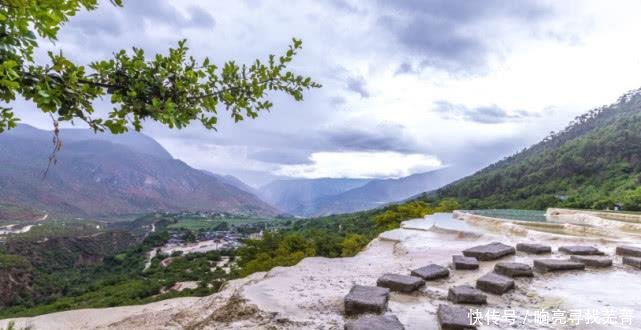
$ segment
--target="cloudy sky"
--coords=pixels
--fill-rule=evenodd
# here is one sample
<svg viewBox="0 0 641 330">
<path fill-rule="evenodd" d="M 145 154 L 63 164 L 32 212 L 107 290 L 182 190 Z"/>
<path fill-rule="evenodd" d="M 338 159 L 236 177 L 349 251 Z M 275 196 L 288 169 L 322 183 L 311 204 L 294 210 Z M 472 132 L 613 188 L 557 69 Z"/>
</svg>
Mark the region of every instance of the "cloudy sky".
<svg viewBox="0 0 641 330">
<path fill-rule="evenodd" d="M 446 166 L 461 168 L 461 173 L 487 165 L 540 140 L 551 131 L 561 129 L 573 117 L 599 105 L 611 103 L 628 90 L 641 87 L 641 47 L 639 41 L 641 2 L 569 1 L 530 2 L 526 1 L 378 0 L 304 0 L 298 1 L 264 0 L 213 1 L 125 0 L 125 8 L 115 8 L 105 1 L 98 11 L 81 13 L 62 29 L 57 43 L 43 46 L 42 50 L 61 50 L 68 56 L 82 63 L 111 56 L 112 52 L 133 46 L 144 48 L 148 54 L 164 51 L 185 37 L 194 54 L 220 62 L 231 59 L 247 62 L 284 51 L 292 37 L 302 38 L 304 46 L 291 68 L 325 85 L 307 94 L 304 102 L 297 103 L 285 97 L 275 96 L 275 107 L 255 120 L 235 124 L 225 116 L 216 133 L 196 125 L 182 130 L 170 130 L 149 122 L 144 129 L 175 156 L 195 167 L 236 176 L 255 186 L 277 177 L 356 177 L 365 178 L 398 177 Z M 43 128 L 50 128 L 51 122 L 30 104 L 19 100 L 15 106 L 24 122 Z M 110 106 L 104 101 L 98 105 L 107 110 Z"/>
</svg>

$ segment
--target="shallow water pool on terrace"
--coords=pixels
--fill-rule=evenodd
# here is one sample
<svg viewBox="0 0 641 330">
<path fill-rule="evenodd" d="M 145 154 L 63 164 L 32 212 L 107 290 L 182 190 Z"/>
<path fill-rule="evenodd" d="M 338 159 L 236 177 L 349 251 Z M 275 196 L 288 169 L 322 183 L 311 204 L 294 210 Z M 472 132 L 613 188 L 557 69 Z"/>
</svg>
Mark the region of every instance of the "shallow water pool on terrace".
<svg viewBox="0 0 641 330">
<path fill-rule="evenodd" d="M 402 228 L 429 230 L 435 225 L 440 228 L 449 230 L 471 232 L 479 232 L 480 229 L 465 222 L 454 218 L 452 213 L 433 213 L 435 214 L 429 215 L 422 219 L 417 219 L 405 221 Z"/>
<path fill-rule="evenodd" d="M 483 210 L 468 210 L 463 212 L 477 215 L 504 219 L 524 221 L 541 222 L 547 221 L 545 215 L 546 211 L 540 210 L 530 210 L 508 209 L 485 209 Z"/>
</svg>

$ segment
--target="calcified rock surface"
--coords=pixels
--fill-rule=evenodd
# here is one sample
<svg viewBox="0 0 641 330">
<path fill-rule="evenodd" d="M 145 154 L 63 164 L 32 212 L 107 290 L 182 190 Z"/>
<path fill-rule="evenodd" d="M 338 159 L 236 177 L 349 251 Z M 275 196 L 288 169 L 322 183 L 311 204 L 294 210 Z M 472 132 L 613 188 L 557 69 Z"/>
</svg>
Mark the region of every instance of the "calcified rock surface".
<svg viewBox="0 0 641 330">
<path fill-rule="evenodd" d="M 612 257 L 618 245 L 639 246 L 637 233 L 629 228 L 622 234 L 618 225 L 610 227 L 618 229 L 603 236 L 576 223 L 567 228 L 564 223 L 553 223 L 550 227 L 517 222 L 457 213 L 464 221 L 453 219 L 451 214 L 440 214 L 403 223 L 402 228 L 383 233 L 356 256 L 351 258 L 306 258 L 293 267 L 281 267 L 228 283 L 221 292 L 208 297 L 171 299 L 148 305 L 70 311 L 16 320 L 17 326 L 31 325 L 33 329 L 343 329 L 346 320 L 354 320 L 344 316 L 344 298 L 354 285 L 374 286 L 379 277 L 386 273 L 410 274 L 411 270 L 431 264 L 443 265 L 450 268 L 450 276 L 427 284 L 411 294 L 391 292 L 386 315 L 396 315 L 406 329 L 438 329 L 437 312 L 439 304 L 452 304 L 447 301 L 448 289 L 453 286 L 474 285 L 477 279 L 493 270 L 497 261 L 481 261 L 479 270 L 454 271 L 450 265 L 453 256 L 470 247 L 497 242 L 513 246 L 519 243 L 539 243 L 552 246 L 554 252 L 563 245 L 593 245 Z M 515 289 L 501 295 L 488 294 L 486 306 L 462 306 L 494 311 L 514 310 L 519 321 L 528 313 L 545 308 L 550 310 L 641 309 L 641 301 L 635 296 L 641 289 L 640 270 L 621 264 L 621 256 L 614 256 L 614 267 L 560 273 L 538 274 L 534 277 L 515 278 Z M 515 255 L 505 256 L 498 262 L 518 262 L 531 265 L 536 256 L 518 251 Z M 525 323 L 519 325 L 519 329 L 573 329 L 571 325 Z M 634 315 L 630 325 L 615 328 L 641 329 L 641 316 Z M 613 329 L 611 325 L 594 324 L 587 326 L 582 324 L 574 329 Z M 504 329 L 512 326 L 502 321 L 495 325 L 484 325 L 481 329 Z M 563 258 L 568 256 L 553 252 L 548 258 Z M 8 320 L 0 321 L 0 328 L 6 327 Z"/>
</svg>

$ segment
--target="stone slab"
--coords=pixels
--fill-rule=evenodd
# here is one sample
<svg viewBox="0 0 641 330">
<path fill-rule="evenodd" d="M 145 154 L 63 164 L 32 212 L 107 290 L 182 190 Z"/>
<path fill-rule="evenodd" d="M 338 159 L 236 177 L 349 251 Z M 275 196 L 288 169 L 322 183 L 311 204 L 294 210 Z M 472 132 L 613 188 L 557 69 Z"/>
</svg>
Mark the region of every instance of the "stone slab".
<svg viewBox="0 0 641 330">
<path fill-rule="evenodd" d="M 580 262 L 585 264 L 586 266 L 598 268 L 603 268 L 612 266 L 613 262 L 612 258 L 603 256 L 590 256 L 572 255 L 569 260 Z"/>
<path fill-rule="evenodd" d="M 477 246 L 467 249 L 463 251 L 463 255 L 467 257 L 474 257 L 481 261 L 489 261 L 498 259 L 505 256 L 515 254 L 516 251 L 514 247 L 498 242 L 494 242 L 489 244 Z"/>
<path fill-rule="evenodd" d="M 530 277 L 534 276 L 532 268 L 528 265 L 523 263 L 511 262 L 500 262 L 495 265 L 494 270 L 497 274 L 514 278 L 515 277 Z"/>
<path fill-rule="evenodd" d="M 472 324 L 471 316 L 469 310 L 463 307 L 453 306 L 442 304 L 438 306 L 437 314 L 438 322 L 439 322 L 441 330 L 471 330 L 478 328 Z"/>
<path fill-rule="evenodd" d="M 476 285 L 477 288 L 482 291 L 500 295 L 514 289 L 515 285 L 514 281 L 512 278 L 497 274 L 493 272 L 482 276 L 477 280 Z"/>
<path fill-rule="evenodd" d="M 592 246 L 583 246 L 577 245 L 579 246 L 563 246 L 558 249 L 561 252 L 572 255 L 604 255 L 604 253 Z"/>
<path fill-rule="evenodd" d="M 565 259 L 538 259 L 534 261 L 534 267 L 537 271 L 542 273 L 558 271 L 583 270 L 585 269 L 585 264 L 578 262 Z"/>
<path fill-rule="evenodd" d="M 431 264 L 411 271 L 411 275 L 422 278 L 424 280 L 428 281 L 435 280 L 443 278 L 447 278 L 449 275 L 449 270 L 442 266 L 435 264 Z"/>
<path fill-rule="evenodd" d="M 377 286 L 387 288 L 393 291 L 408 293 L 413 291 L 419 288 L 425 284 L 424 280 L 418 277 L 398 274 L 387 273 L 380 277 L 377 281 Z"/>
<path fill-rule="evenodd" d="M 346 330 L 404 330 L 405 328 L 395 315 L 368 315 L 360 318 L 356 320 L 351 320 L 346 322 L 344 328 Z"/>
<path fill-rule="evenodd" d="M 472 257 L 467 257 L 459 255 L 456 255 L 452 257 L 454 268 L 454 269 L 459 270 L 474 270 L 479 268 L 479 262 L 476 258 Z"/>
<path fill-rule="evenodd" d="M 620 246 L 616 248 L 616 253 L 617 255 L 626 256 L 637 257 L 641 257 L 641 247 L 629 246 Z"/>
<path fill-rule="evenodd" d="M 635 267 L 641 269 L 641 258 L 637 257 L 624 256 L 622 261 L 623 263 L 623 264 Z"/>
<path fill-rule="evenodd" d="M 373 286 L 367 286 L 355 285 L 344 299 L 345 311 L 346 315 L 356 315 L 366 313 L 381 313 L 385 311 L 389 297 L 390 289 Z"/>
<path fill-rule="evenodd" d="M 516 250 L 519 251 L 532 254 L 542 254 L 551 253 L 551 247 L 546 245 L 531 243 L 518 243 L 516 246 Z"/>
<path fill-rule="evenodd" d="M 449 300 L 455 303 L 476 304 L 486 304 L 487 300 L 487 296 L 479 290 L 469 285 L 462 285 L 460 286 L 456 286 L 449 288 L 448 293 L 448 300 Z"/>
</svg>

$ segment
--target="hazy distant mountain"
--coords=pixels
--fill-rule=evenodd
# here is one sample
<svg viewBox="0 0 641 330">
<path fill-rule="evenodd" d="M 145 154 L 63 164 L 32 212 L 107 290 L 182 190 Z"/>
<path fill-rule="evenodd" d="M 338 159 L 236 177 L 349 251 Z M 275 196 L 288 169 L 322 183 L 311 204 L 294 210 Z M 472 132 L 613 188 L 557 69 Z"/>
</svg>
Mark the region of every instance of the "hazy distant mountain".
<svg viewBox="0 0 641 330">
<path fill-rule="evenodd" d="M 294 215 L 306 216 L 315 214 L 318 202 L 321 199 L 333 196 L 364 185 L 370 181 L 366 179 L 343 179 L 321 178 L 319 179 L 303 179 L 277 180 L 262 186 L 259 190 L 259 196 L 279 209 Z"/>
<path fill-rule="evenodd" d="M 205 173 L 213 176 L 225 183 L 233 186 L 239 189 L 257 196 L 259 195 L 259 191 L 256 189 L 248 185 L 236 177 L 231 175 L 222 175 L 216 174 L 206 171 L 205 172 Z"/>
<path fill-rule="evenodd" d="M 25 125 L 20 126 L 0 135 L 0 204 L 14 205 L 38 209 L 60 215 L 95 216 L 140 213 L 154 211 L 205 210 L 231 212 L 243 212 L 274 216 L 279 212 L 255 196 L 216 176 L 192 168 L 180 160 L 173 159 L 169 153 L 153 139 L 142 134 L 130 133 L 117 136 L 106 134 L 95 135 L 92 131 L 73 129 L 63 129 L 60 134 L 64 144 L 63 149 L 59 152 L 57 164 L 51 168 L 45 179 L 42 174 L 47 165 L 47 158 L 51 151 L 51 133 Z"/>
<path fill-rule="evenodd" d="M 399 201 L 413 196 L 420 193 L 433 190 L 441 187 L 453 181 L 459 177 L 460 171 L 453 168 L 446 168 L 423 173 L 420 173 L 397 179 L 383 179 L 373 180 L 362 186 L 339 194 L 320 199 L 317 203 L 314 215 L 325 215 L 351 212 L 370 209 L 382 206 L 391 202 Z"/>
<path fill-rule="evenodd" d="M 396 179 L 377 179 L 373 180 L 353 179 L 303 179 L 274 181 L 260 189 L 260 196 L 282 210 L 295 215 L 306 216 L 314 216 L 352 212 L 374 208 L 411 197 L 423 192 L 430 191 L 441 187 L 460 177 L 460 171 L 453 168 L 446 168 L 438 170 L 411 175 L 407 177 Z"/>
</svg>

